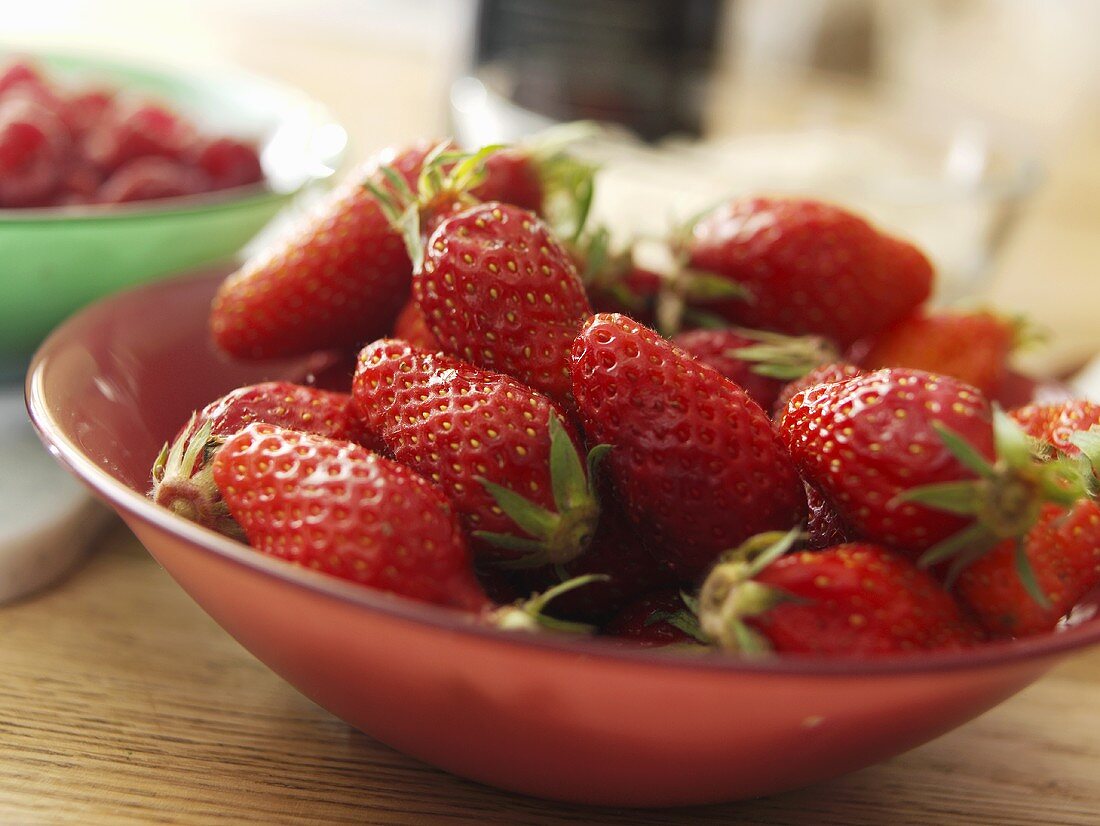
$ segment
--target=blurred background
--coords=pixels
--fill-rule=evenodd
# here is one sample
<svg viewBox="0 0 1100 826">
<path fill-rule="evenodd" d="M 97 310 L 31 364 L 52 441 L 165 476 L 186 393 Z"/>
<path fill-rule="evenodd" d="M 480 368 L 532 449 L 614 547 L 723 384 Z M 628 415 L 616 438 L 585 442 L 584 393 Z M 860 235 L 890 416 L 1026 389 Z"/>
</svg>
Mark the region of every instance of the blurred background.
<svg viewBox="0 0 1100 826">
<path fill-rule="evenodd" d="M 350 134 L 350 160 L 408 138 L 449 133 L 471 143 L 515 138 L 556 120 L 595 118 L 626 126 L 615 145 L 591 150 L 613 157 L 597 207 L 603 216 L 654 232 L 728 192 L 756 190 L 810 191 L 862 209 L 880 222 L 925 244 L 944 273 L 944 298 L 987 301 L 1006 310 L 1027 310 L 1050 334 L 1048 346 L 1029 355 L 1033 366 L 1056 371 L 1081 363 L 1100 348 L 1100 327 L 1094 321 L 1100 254 L 1100 53 L 1094 48 L 1100 5 L 1089 0 L 936 0 L 905 4 L 883 0 L 350 0 L 197 0 L 151 4 L 132 0 L 42 0 L 6 7 L 3 41 L 7 49 L 66 48 L 187 65 L 231 64 L 294 85 L 328 105 Z"/>
</svg>

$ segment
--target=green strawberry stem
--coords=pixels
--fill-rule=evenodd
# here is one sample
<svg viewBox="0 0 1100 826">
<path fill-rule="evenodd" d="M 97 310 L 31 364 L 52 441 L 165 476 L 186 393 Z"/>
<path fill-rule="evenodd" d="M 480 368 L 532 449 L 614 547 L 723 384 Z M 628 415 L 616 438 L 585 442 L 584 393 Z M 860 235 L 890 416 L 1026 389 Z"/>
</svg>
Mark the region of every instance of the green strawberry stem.
<svg viewBox="0 0 1100 826">
<path fill-rule="evenodd" d="M 725 552 L 705 580 L 699 594 L 697 612 L 702 635 L 710 642 L 725 650 L 738 651 L 747 655 L 760 655 L 771 651 L 771 647 L 765 638 L 746 624 L 743 618 L 762 614 L 783 602 L 793 600 L 792 596 L 778 589 L 758 583 L 753 578 L 792 548 L 805 535 L 799 527 L 787 532 L 768 532 L 751 537 L 736 549 Z"/>
<path fill-rule="evenodd" d="M 838 361 L 841 357 L 836 348 L 826 340 L 818 336 L 788 336 L 767 331 L 733 327 L 732 331 L 745 338 L 751 339 L 759 343 L 734 349 L 728 354 L 735 358 L 753 363 L 752 372 L 768 377 L 788 381 L 798 380 L 817 367 Z"/>
<path fill-rule="evenodd" d="M 155 502 L 184 518 L 234 538 L 243 539 L 244 533 L 231 515 L 213 479 L 210 459 L 223 442 L 220 438 L 212 436 L 212 423 L 207 421 L 195 431 L 196 415 L 192 414 L 186 427 L 169 449 L 167 442 L 154 462 L 152 470 L 153 485 L 150 496 Z"/>
<path fill-rule="evenodd" d="M 610 449 L 609 445 L 598 445 L 592 448 L 583 462 L 557 414 L 551 413 L 549 419 L 550 448 L 549 465 L 555 510 L 545 508 L 501 485 L 480 477 L 479 481 L 498 506 L 527 536 L 476 530 L 474 536 L 498 547 L 518 552 L 518 558 L 498 563 L 499 568 L 520 569 L 563 564 L 577 558 L 587 550 L 597 526 L 600 509 L 597 489 L 599 465 Z"/>
<path fill-rule="evenodd" d="M 596 167 L 570 154 L 569 149 L 579 142 L 601 133 L 602 129 L 598 124 L 588 121 L 578 121 L 551 127 L 517 144 L 515 148 L 525 153 L 535 166 L 543 191 L 542 213 L 557 235 L 569 242 L 577 242 L 584 231 L 594 197 Z"/>
<path fill-rule="evenodd" d="M 418 271 L 423 263 L 425 240 L 422 236 L 421 227 L 425 215 L 444 200 L 472 205 L 477 202 L 469 192 L 484 178 L 484 161 L 504 147 L 499 144 L 487 145 L 473 153 L 452 151 L 448 142 L 440 142 L 425 156 L 415 193 L 396 169 L 385 164 L 379 170 L 389 187 L 385 187 L 368 178 L 363 184 L 376 200 L 390 224 L 401 234 L 414 270 Z"/>
<path fill-rule="evenodd" d="M 609 581 L 610 577 L 602 574 L 591 574 L 576 577 L 537 594 L 526 600 L 520 600 L 511 605 L 501 606 L 488 613 L 488 622 L 501 630 L 533 632 L 545 629 L 566 633 L 593 633 L 596 627 L 587 624 L 558 619 L 544 614 L 545 609 L 555 598 L 575 589 L 597 582 Z"/>
<path fill-rule="evenodd" d="M 1017 424 L 1001 410 L 994 407 L 995 462 L 989 462 L 958 434 L 939 423 L 932 425 L 949 452 L 978 478 L 918 487 L 900 494 L 894 502 L 914 502 L 930 508 L 973 518 L 972 523 L 958 533 L 930 548 L 919 558 L 918 565 L 926 568 L 951 560 L 944 582 L 950 587 L 968 566 L 1005 541 L 1016 540 L 1015 564 L 1021 583 L 1037 604 L 1046 608 L 1051 603 L 1040 587 L 1026 553 L 1025 537 L 1038 521 L 1045 502 L 1069 509 L 1079 500 L 1090 495 L 1094 478 L 1085 463 L 1066 457 L 1047 460 Z"/>
<path fill-rule="evenodd" d="M 647 627 L 661 622 L 665 622 L 681 631 L 698 642 L 704 644 L 709 644 L 710 640 L 704 634 L 700 626 L 699 620 L 693 609 L 688 606 L 687 600 L 682 593 L 681 596 L 685 602 L 685 607 L 675 611 L 654 611 L 642 624 Z"/>
</svg>

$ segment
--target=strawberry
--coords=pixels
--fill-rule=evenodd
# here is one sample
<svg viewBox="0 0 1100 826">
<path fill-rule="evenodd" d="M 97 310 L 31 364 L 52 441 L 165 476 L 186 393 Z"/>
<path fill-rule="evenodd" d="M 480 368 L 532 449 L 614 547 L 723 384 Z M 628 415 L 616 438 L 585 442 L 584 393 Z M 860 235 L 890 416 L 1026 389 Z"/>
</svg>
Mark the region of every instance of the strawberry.
<svg viewBox="0 0 1100 826">
<path fill-rule="evenodd" d="M 850 530 L 846 527 L 837 511 L 813 485 L 805 484 L 807 496 L 808 516 L 806 531 L 808 548 L 817 549 L 847 543 L 850 538 Z"/>
<path fill-rule="evenodd" d="M 433 480 L 450 496 L 473 540 L 478 559 L 519 567 L 566 563 L 585 551 L 596 528 L 599 510 L 596 496 L 577 451 L 579 440 L 550 399 L 505 375 L 485 370 L 444 355 L 420 352 L 402 341 L 382 340 L 363 348 L 353 382 L 354 403 L 367 427 L 380 434 L 396 459 Z M 591 466 L 603 451 L 595 448 L 588 458 Z"/>
<path fill-rule="evenodd" d="M 689 246 L 690 266 L 738 282 L 748 293 L 747 299 L 735 299 L 712 303 L 709 308 L 733 323 L 790 334 L 817 334 L 845 347 L 909 315 L 931 292 L 933 269 L 923 254 L 910 244 L 885 235 L 854 214 L 820 202 L 791 198 L 749 198 L 733 201 L 719 207 L 694 225 Z"/>
<path fill-rule="evenodd" d="M 227 440 L 214 456 L 211 473 L 234 519 L 240 524 L 250 544 L 260 552 L 361 584 L 426 602 L 473 611 L 483 611 L 490 605 L 473 574 L 462 532 L 451 507 L 442 492 L 404 466 L 378 456 L 353 443 L 264 424 L 253 424 Z"/>
<path fill-rule="evenodd" d="M 977 477 L 975 481 L 934 484 L 908 491 L 906 500 L 972 518 L 968 527 L 927 550 L 918 561 L 923 567 L 946 565 L 945 583 L 958 589 L 958 594 L 990 632 L 1018 636 L 1052 629 L 1066 612 L 1100 582 L 1100 506 L 1092 497 L 1096 489 L 1095 465 L 1096 431 L 1076 432 L 1072 442 L 1089 456 L 1076 458 L 1036 448 L 1036 444 L 1015 421 L 998 410 L 994 414 L 997 459 L 991 463 L 972 449 L 957 433 L 941 428 L 940 435 L 946 445 Z"/>
<path fill-rule="evenodd" d="M 843 381 L 860 375 L 864 372 L 857 366 L 844 362 L 836 362 L 825 364 L 811 370 L 803 376 L 785 385 L 778 395 L 772 409 L 776 418 L 780 417 L 790 401 L 795 395 L 818 385 L 827 384 Z"/>
<path fill-rule="evenodd" d="M 484 178 L 470 191 L 480 201 L 499 201 L 537 213 L 542 209 L 544 190 L 538 165 L 530 154 L 517 148 L 507 148 L 493 154 L 486 159 L 484 166 Z"/>
<path fill-rule="evenodd" d="M 567 247 L 577 269 L 593 308 L 597 312 L 619 312 L 649 326 L 655 322 L 658 299 L 665 287 L 665 280 L 660 274 L 639 266 L 633 261 L 633 249 L 612 250 L 610 230 L 603 226 L 597 226 L 586 231 L 582 237 L 573 240 Z"/>
<path fill-rule="evenodd" d="M 789 527 L 805 516 L 805 495 L 796 470 L 763 411 L 741 388 L 648 329 L 623 316 L 600 314 L 588 320 L 574 344 L 572 359 L 573 389 L 587 435 L 593 440 L 613 445 L 606 462 L 612 481 L 629 514 L 659 558 L 671 564 L 681 576 L 691 578 L 707 570 L 719 553 L 760 530 Z"/>
<path fill-rule="evenodd" d="M 1010 412 L 1011 418 L 1020 425 L 1027 435 L 1054 448 L 1060 453 L 1071 456 L 1080 455 L 1080 450 L 1072 441 L 1076 433 L 1087 431 L 1091 428 L 1100 424 L 1100 404 L 1082 400 L 1073 400 L 1061 404 L 1045 405 L 1029 405 Z"/>
<path fill-rule="evenodd" d="M 1000 635 L 1023 636 L 1052 630 L 1071 608 L 1100 583 L 1100 506 L 1095 501 L 1083 500 L 1067 510 L 1054 504 L 1044 504 L 1035 524 L 1020 541 L 1006 540 L 963 569 L 954 585 L 958 596 L 989 632 Z M 1027 558 L 1023 565 L 1021 555 Z"/>
<path fill-rule="evenodd" d="M 608 618 L 630 600 L 646 592 L 674 582 L 671 572 L 648 553 L 643 542 L 619 507 L 610 500 L 610 491 L 601 491 L 601 512 L 597 530 L 587 551 L 574 560 L 558 565 L 544 567 L 521 573 L 520 581 L 530 590 L 543 590 L 579 576 L 597 574 L 607 577 L 605 581 L 572 591 L 556 599 L 550 611 L 552 615 L 587 622 L 597 622 Z"/>
<path fill-rule="evenodd" d="M 441 345 L 429 328 L 418 306 L 414 300 L 410 299 L 398 315 L 395 321 L 392 333 L 392 338 L 407 342 L 415 348 L 429 352 L 442 351 Z"/>
<path fill-rule="evenodd" d="M 258 254 L 223 283 L 212 304 L 210 324 L 216 343 L 229 354 L 245 358 L 267 358 L 298 354 L 320 349 L 354 347 L 385 333 L 408 296 L 411 268 L 400 234 L 392 228 L 377 199 L 362 185 L 365 178 L 383 187 L 390 183 L 380 170 L 383 165 L 392 166 L 405 181 L 414 181 L 431 146 L 420 142 L 399 152 L 389 150 L 379 154 L 338 190 L 285 241 Z"/>
<path fill-rule="evenodd" d="M 839 356 L 827 342 L 816 336 L 793 337 L 742 328 L 693 329 L 671 337 L 673 343 L 743 388 L 749 396 L 768 412 L 772 409 L 779 394 L 788 382 L 799 379 L 820 366 L 834 363 Z"/>
<path fill-rule="evenodd" d="M 642 647 L 661 647 L 673 645 L 699 647 L 706 642 L 699 627 L 697 618 L 681 592 L 675 588 L 666 588 L 642 596 L 620 610 L 604 628 L 604 633 L 622 642 Z"/>
<path fill-rule="evenodd" d="M 862 367 L 869 370 L 887 367 L 908 367 L 953 377 L 976 387 L 989 397 L 997 395 L 1006 377 L 1009 357 L 1021 333 L 1022 323 L 987 311 L 973 312 L 944 312 L 918 311 L 877 333 L 866 346 L 866 352 L 858 360 Z"/>
<path fill-rule="evenodd" d="M 423 265 L 414 274 L 413 295 L 430 328 L 447 352 L 486 369 L 507 373 L 568 407 L 572 405 L 569 372 L 569 347 L 590 310 L 581 282 L 567 253 L 532 212 L 494 202 L 473 207 L 445 220 L 426 243 Z"/>
<path fill-rule="evenodd" d="M 993 457 L 993 431 L 990 406 L 976 389 L 953 379 L 907 369 L 886 369 L 833 384 L 818 385 L 794 395 L 780 421 L 779 434 L 807 481 L 819 490 L 859 538 L 917 554 L 962 529 L 968 523 L 962 516 L 934 511 L 913 502 L 898 502 L 898 496 L 917 486 L 975 479 L 975 474 L 946 446 L 934 424 L 952 429 L 982 457 Z"/>
<path fill-rule="evenodd" d="M 236 389 L 214 401 L 195 414 L 176 436 L 171 447 L 165 444 L 152 469 L 153 486 L 150 495 L 156 502 L 195 522 L 228 535 L 240 535 L 239 527 L 229 516 L 210 475 L 209 458 L 225 436 L 231 435 L 258 421 L 314 433 L 332 438 L 369 444 L 372 440 L 359 422 L 349 394 L 331 392 L 284 382 L 268 382 Z"/>
<path fill-rule="evenodd" d="M 585 135 L 575 123 L 551 129 L 513 146 L 501 148 L 486 157 L 481 174 L 472 182 L 471 193 L 477 200 L 484 202 L 502 202 L 539 214 L 562 238 L 574 239 L 579 236 L 585 225 L 594 193 L 595 168 L 579 160 L 567 151 L 569 145 Z"/>
<path fill-rule="evenodd" d="M 705 582 L 699 596 L 699 619 L 703 633 L 722 648 L 753 654 L 764 651 L 869 657 L 922 650 L 966 648 L 980 642 L 983 635 L 939 583 L 908 560 L 880 546 L 867 543 L 848 543 L 813 551 L 786 553 L 797 540 L 797 531 L 786 534 L 765 534 L 754 538 L 719 562 Z"/>
</svg>

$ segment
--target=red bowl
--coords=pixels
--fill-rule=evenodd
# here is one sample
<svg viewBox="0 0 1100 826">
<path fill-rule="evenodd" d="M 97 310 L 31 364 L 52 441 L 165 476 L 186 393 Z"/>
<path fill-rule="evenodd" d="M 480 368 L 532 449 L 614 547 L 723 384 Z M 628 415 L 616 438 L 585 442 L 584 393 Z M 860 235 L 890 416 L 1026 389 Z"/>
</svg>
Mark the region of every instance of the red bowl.
<svg viewBox="0 0 1100 826">
<path fill-rule="evenodd" d="M 849 772 L 915 747 L 971 719 L 1024 688 L 1071 652 L 1100 641 L 1096 598 L 1078 608 L 1079 622 L 1052 634 L 955 653 L 927 653 L 871 660 L 788 657 L 748 662 L 733 657 L 617 648 L 604 641 L 511 633 L 479 627 L 460 614 L 351 585 L 262 555 L 161 509 L 145 497 L 153 457 L 193 409 L 240 384 L 274 378 L 299 378 L 319 364 L 308 359 L 252 364 L 234 362 L 216 352 L 208 340 L 205 315 L 222 272 L 207 272 L 117 294 L 79 313 L 54 332 L 37 353 L 27 379 L 28 408 L 43 440 L 56 458 L 115 509 L 172 577 L 228 632 L 300 691 L 342 719 L 388 745 L 453 773 L 506 789 L 565 801 L 632 806 L 699 804 L 768 795 Z"/>
</svg>

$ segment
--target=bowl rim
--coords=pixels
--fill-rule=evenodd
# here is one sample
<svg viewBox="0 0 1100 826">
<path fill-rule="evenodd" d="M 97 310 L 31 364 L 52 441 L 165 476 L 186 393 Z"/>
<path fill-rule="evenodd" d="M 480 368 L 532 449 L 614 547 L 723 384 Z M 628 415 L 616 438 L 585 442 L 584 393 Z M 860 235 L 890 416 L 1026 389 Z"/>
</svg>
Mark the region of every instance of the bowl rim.
<svg viewBox="0 0 1100 826">
<path fill-rule="evenodd" d="M 23 227 L 36 224 L 109 222 L 160 218 L 166 215 L 206 213 L 270 202 L 285 201 L 331 175 L 312 174 L 302 177 L 293 187 L 275 188 L 266 172 L 262 181 L 194 194 L 116 204 L 88 204 L 19 208 L 0 208 L 0 228 L 9 223 Z M 264 89 L 290 103 L 311 108 L 315 127 L 331 124 L 344 129 L 328 106 L 293 85 L 273 79 L 226 61 L 216 62 L 208 61 L 192 66 L 129 55 L 118 56 L 94 49 L 37 47 L 20 48 L 12 43 L 0 40 L 0 62 L 10 58 L 24 58 L 45 63 L 69 60 L 84 61 L 110 71 L 134 71 L 169 79 L 214 82 L 215 78 L 233 77 L 234 82 Z M 334 156 L 334 175 L 344 163 L 348 155 L 346 146 Z"/>
<path fill-rule="evenodd" d="M 25 402 L 32 424 L 49 453 L 117 512 L 124 512 L 186 542 L 193 547 L 282 582 L 395 619 L 505 645 L 534 646 L 552 653 L 616 661 L 626 664 L 751 675 L 796 675 L 815 677 L 885 676 L 970 670 L 1062 655 L 1100 642 L 1100 615 L 1054 632 L 1019 639 L 988 642 L 971 649 L 923 652 L 870 658 L 790 654 L 754 659 L 716 654 L 698 656 L 677 650 L 623 646 L 605 638 L 516 633 L 480 624 L 473 615 L 356 585 L 255 551 L 245 545 L 185 519 L 154 503 L 149 497 L 117 479 L 91 459 L 66 434 L 50 412 L 50 404 L 44 388 L 53 352 L 70 345 L 70 330 L 92 314 L 109 314 L 112 304 L 144 292 L 155 293 L 186 280 L 225 278 L 225 271 L 205 269 L 149 283 L 108 295 L 77 312 L 51 333 L 34 354 L 25 379 Z"/>
</svg>

